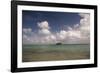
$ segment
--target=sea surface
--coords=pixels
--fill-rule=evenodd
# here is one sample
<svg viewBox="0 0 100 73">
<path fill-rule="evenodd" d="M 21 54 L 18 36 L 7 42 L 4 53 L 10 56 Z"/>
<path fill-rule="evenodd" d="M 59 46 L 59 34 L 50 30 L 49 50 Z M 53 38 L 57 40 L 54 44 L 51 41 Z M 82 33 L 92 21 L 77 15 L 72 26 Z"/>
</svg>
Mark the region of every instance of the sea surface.
<svg viewBox="0 0 100 73">
<path fill-rule="evenodd" d="M 23 45 L 22 52 L 22 62 L 29 62 L 44 61 L 50 61 L 65 60 L 74 60 L 85 59 L 89 59 L 90 57 L 90 45 L 88 44 L 64 44 L 60 45 Z"/>
</svg>

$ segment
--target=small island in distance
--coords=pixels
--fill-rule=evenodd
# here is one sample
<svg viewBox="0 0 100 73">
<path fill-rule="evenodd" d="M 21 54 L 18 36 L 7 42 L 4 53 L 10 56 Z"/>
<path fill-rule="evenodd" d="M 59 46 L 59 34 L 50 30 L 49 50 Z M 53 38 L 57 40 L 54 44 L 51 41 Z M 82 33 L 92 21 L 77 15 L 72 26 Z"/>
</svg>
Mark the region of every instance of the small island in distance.
<svg viewBox="0 0 100 73">
<path fill-rule="evenodd" d="M 56 43 L 56 45 L 63 45 L 61 44 L 63 43 L 60 42 Z"/>
</svg>

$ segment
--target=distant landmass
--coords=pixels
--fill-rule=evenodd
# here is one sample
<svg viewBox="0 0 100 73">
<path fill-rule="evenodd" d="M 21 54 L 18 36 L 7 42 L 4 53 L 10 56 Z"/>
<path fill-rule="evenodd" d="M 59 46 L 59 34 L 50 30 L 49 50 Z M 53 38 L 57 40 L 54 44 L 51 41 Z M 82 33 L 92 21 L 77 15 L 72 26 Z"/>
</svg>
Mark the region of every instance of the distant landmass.
<svg viewBox="0 0 100 73">
<path fill-rule="evenodd" d="M 58 42 L 60 43 L 56 43 L 56 45 L 62 45 L 62 43 Z"/>
</svg>

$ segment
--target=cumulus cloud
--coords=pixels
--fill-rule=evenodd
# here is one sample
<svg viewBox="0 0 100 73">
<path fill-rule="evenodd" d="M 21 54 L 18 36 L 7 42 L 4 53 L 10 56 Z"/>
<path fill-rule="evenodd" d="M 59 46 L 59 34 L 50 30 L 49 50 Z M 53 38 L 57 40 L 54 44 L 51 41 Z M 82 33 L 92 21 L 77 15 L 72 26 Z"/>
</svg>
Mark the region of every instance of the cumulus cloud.
<svg viewBox="0 0 100 73">
<path fill-rule="evenodd" d="M 47 29 L 40 29 L 39 32 L 41 34 L 48 35 L 52 33 Z"/>
<path fill-rule="evenodd" d="M 61 30 L 58 34 L 57 32 L 57 37 L 59 41 L 61 41 L 65 39 L 66 39 L 67 35 L 67 31 L 63 30 Z"/>
<path fill-rule="evenodd" d="M 47 35 L 51 34 L 50 29 L 49 31 L 50 27 L 47 21 L 42 21 L 44 22 L 39 22 L 38 25 L 39 29 L 39 33 L 42 34 Z"/>
<path fill-rule="evenodd" d="M 48 22 L 49 21 L 46 21 L 38 22 L 37 25 L 39 29 L 38 28 L 38 33 L 34 33 L 33 35 L 32 30 L 31 28 L 23 28 L 23 32 L 26 33 L 32 33 L 31 36 L 30 36 L 23 34 L 23 40 L 24 38 L 23 42 L 30 44 L 30 43 L 33 44 L 33 43 L 38 44 L 51 44 L 55 43 L 60 42 L 67 44 L 74 44 L 85 43 L 89 43 L 90 37 L 90 15 L 88 14 L 83 14 L 85 13 L 81 14 L 83 13 L 79 14 L 82 18 L 79 23 L 80 24 L 74 24 L 74 26 L 72 27 L 70 27 L 67 25 L 66 29 L 63 29 L 58 32 L 55 33 L 50 31 L 50 30 L 52 27 L 51 28 Z"/>
<path fill-rule="evenodd" d="M 44 22 L 38 22 L 38 27 L 42 29 L 49 29 L 50 28 L 48 22 L 46 21 L 42 21 Z"/>
</svg>

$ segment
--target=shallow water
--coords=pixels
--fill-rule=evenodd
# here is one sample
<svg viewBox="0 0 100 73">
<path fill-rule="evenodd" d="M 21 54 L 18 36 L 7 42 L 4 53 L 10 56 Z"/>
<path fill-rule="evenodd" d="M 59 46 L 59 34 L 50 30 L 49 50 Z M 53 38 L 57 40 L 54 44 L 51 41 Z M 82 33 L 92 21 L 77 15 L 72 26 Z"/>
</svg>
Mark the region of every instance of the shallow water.
<svg viewBox="0 0 100 73">
<path fill-rule="evenodd" d="M 90 45 L 88 44 L 63 44 L 61 45 L 23 45 L 22 54 L 22 60 L 23 62 L 27 62 L 42 61 L 48 61 L 63 60 L 70 60 L 85 59 L 89 59 L 90 57 Z"/>
</svg>

